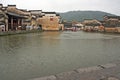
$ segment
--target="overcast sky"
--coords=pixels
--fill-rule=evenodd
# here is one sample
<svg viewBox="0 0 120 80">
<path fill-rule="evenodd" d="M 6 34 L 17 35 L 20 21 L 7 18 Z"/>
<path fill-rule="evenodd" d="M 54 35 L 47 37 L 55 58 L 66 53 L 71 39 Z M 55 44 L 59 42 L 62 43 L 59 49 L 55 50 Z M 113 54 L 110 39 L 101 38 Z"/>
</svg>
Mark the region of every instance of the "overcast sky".
<svg viewBox="0 0 120 80">
<path fill-rule="evenodd" d="M 120 16 L 120 0 L 0 0 L 0 3 L 4 4 L 5 6 L 9 4 L 16 4 L 17 6 L 17 8 L 23 9 L 34 10 L 32 9 L 36 10 L 35 9 L 39 10 L 48 11 L 63 12 L 78 10 L 91 10 L 98 11 L 102 11 L 118 15 Z"/>
</svg>

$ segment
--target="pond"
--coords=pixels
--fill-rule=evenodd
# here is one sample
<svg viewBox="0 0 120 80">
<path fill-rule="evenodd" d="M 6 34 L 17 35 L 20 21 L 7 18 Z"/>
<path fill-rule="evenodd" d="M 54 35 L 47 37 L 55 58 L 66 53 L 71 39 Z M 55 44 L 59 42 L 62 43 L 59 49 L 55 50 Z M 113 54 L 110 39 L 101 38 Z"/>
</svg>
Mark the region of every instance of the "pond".
<svg viewBox="0 0 120 80">
<path fill-rule="evenodd" d="M 22 34 L 18 35 L 4 36 L 0 37 L 0 80 L 30 80 L 28 79 L 39 77 L 46 76 L 63 72 L 73 70 L 79 68 L 85 67 L 94 66 L 101 64 L 103 64 L 116 61 L 120 59 L 120 35 L 118 34 L 112 34 L 92 33 L 88 33 L 80 31 L 76 32 L 73 32 L 67 31 L 65 32 L 42 32 L 38 33 Z"/>
</svg>

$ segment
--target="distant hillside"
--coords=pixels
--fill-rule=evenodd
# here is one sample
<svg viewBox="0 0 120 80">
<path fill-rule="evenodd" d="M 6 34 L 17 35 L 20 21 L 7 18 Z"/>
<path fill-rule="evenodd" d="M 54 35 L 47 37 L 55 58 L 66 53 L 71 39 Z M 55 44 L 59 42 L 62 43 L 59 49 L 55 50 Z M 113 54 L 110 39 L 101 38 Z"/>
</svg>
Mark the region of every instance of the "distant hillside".
<svg viewBox="0 0 120 80">
<path fill-rule="evenodd" d="M 107 15 L 112 16 L 115 14 L 112 14 L 100 11 L 68 11 L 70 12 L 60 13 L 60 14 L 63 20 L 71 21 L 75 20 L 79 21 L 83 21 L 85 19 L 92 19 L 103 20 L 103 16 Z"/>
</svg>

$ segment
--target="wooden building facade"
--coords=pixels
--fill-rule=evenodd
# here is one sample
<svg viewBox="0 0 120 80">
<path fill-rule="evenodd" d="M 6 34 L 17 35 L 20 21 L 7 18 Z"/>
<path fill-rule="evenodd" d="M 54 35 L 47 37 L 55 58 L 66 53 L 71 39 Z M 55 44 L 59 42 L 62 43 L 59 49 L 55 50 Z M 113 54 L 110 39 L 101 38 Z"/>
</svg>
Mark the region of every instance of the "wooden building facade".
<svg viewBox="0 0 120 80">
<path fill-rule="evenodd" d="M 3 7 L 1 3 L 0 11 L 0 15 L 1 15 L 0 19 L 5 18 L 3 20 L 3 21 L 0 20 L 0 24 L 1 22 L 5 23 L 3 24 L 5 27 L 5 29 L 3 30 L 8 31 L 13 31 L 23 27 L 24 25 L 28 25 L 24 23 L 26 19 L 27 19 L 31 16 L 28 14 L 27 14 L 22 10 L 16 8 L 16 5 L 8 5 L 7 7 Z"/>
</svg>

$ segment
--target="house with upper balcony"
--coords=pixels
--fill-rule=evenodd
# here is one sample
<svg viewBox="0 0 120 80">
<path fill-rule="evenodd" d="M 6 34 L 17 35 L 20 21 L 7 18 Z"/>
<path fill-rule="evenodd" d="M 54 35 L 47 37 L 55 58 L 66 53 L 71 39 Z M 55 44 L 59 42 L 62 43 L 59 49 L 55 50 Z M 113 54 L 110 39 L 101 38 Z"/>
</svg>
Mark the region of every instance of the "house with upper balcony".
<svg viewBox="0 0 120 80">
<path fill-rule="evenodd" d="M 28 23 L 26 24 L 25 25 L 25 20 L 29 18 L 30 18 L 30 13 L 24 13 L 26 12 L 17 8 L 16 9 L 16 5 L 9 5 L 6 7 L 4 7 L 1 3 L 0 5 L 0 16 L 1 14 L 0 19 L 0 24 L 3 24 L 5 26 L 4 30 L 7 31 L 12 31 L 22 28 L 22 26 L 29 24 Z M 29 23 L 30 24 L 30 21 Z"/>
<path fill-rule="evenodd" d="M 104 16 L 104 21 L 103 25 L 105 28 L 105 32 L 120 32 L 120 16 Z"/>
<path fill-rule="evenodd" d="M 31 25 L 31 15 L 28 11 L 27 13 L 27 10 L 23 10 L 16 8 L 16 5 L 8 5 L 6 9 L 6 14 L 8 17 L 8 30 L 16 30 L 21 27 L 21 28 L 26 26 L 27 25 Z"/>
</svg>

